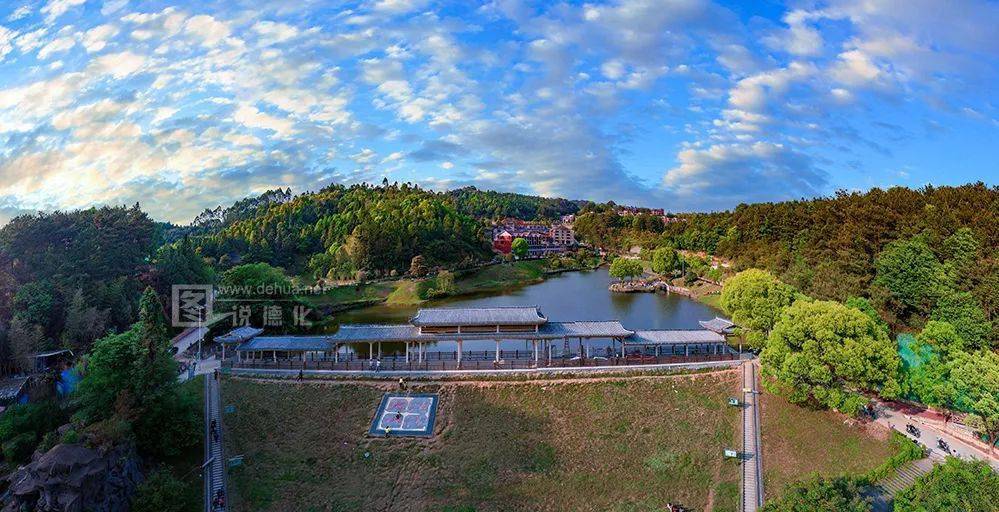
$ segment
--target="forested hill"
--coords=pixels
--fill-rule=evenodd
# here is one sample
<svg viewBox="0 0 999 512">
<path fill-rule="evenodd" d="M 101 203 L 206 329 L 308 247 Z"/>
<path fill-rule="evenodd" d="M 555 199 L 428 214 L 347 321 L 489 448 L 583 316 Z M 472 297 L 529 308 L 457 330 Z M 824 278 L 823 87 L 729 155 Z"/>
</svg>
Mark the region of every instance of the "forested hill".
<svg viewBox="0 0 999 512">
<path fill-rule="evenodd" d="M 305 193 L 285 201 L 271 202 L 256 209 L 253 215 L 234 222 L 215 233 L 196 238 L 202 254 L 222 269 L 237 263 L 264 262 L 296 272 L 309 271 L 320 277 L 353 277 L 358 270 L 378 274 L 408 269 L 413 257 L 422 255 L 428 265 L 457 266 L 472 264 L 489 256 L 488 243 L 484 236 L 483 226 L 471 216 L 460 212 L 451 196 L 421 189 L 408 184 L 373 187 L 364 184 L 348 187 L 332 185 L 314 193 Z"/>
<path fill-rule="evenodd" d="M 999 188 L 978 183 L 955 187 L 927 187 L 916 190 L 906 188 L 874 189 L 867 192 L 839 192 L 834 197 L 802 201 L 741 205 L 732 212 L 690 215 L 688 223 L 667 225 L 663 237 L 680 248 L 705 251 L 732 259 L 738 266 L 766 268 L 780 275 L 784 281 L 815 297 L 842 299 L 865 293 L 874 278 L 876 257 L 890 242 L 920 237 L 941 262 L 960 249 L 947 243 L 962 228 L 968 228 L 978 248 L 966 248 L 974 253 L 978 277 L 997 276 L 996 257 L 999 247 Z"/>
<path fill-rule="evenodd" d="M 524 220 L 556 220 L 564 215 L 577 213 L 586 201 L 572 201 L 560 198 L 550 198 L 512 193 L 479 190 L 474 187 L 466 187 L 449 191 L 448 195 L 453 198 L 459 211 L 470 216 L 489 219 L 516 218 Z"/>
</svg>

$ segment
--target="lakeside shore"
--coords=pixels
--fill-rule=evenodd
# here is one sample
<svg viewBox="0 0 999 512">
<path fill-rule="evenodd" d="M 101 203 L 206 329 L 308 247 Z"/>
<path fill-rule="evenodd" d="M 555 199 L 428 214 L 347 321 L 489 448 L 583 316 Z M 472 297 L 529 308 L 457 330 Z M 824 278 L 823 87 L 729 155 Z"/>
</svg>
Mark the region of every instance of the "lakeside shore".
<svg viewBox="0 0 999 512">
<path fill-rule="evenodd" d="M 435 282 L 435 277 L 418 278 L 404 277 L 397 279 L 353 284 L 336 287 L 320 295 L 299 298 L 325 314 L 330 314 L 378 305 L 412 306 L 444 297 L 428 298 L 428 292 Z M 568 272 L 591 271 L 598 269 L 601 264 L 554 269 L 549 269 L 544 260 L 524 260 L 515 262 L 490 265 L 471 270 L 455 272 L 455 290 L 445 297 L 453 298 L 485 293 L 498 292 L 542 282 L 551 277 Z"/>
</svg>

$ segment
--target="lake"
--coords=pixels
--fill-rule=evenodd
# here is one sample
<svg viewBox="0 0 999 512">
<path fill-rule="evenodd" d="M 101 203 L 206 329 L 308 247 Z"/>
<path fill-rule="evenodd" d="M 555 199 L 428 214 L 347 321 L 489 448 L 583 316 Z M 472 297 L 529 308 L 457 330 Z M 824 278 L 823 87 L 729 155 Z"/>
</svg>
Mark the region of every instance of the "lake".
<svg viewBox="0 0 999 512">
<path fill-rule="evenodd" d="M 335 318 L 340 323 L 406 323 L 420 307 L 484 307 L 507 306 L 539 306 L 543 314 L 551 321 L 598 320 L 619 320 L 627 329 L 700 329 L 698 321 L 711 319 L 720 313 L 710 307 L 684 296 L 646 293 L 623 294 L 610 292 L 607 288 L 613 281 L 605 267 L 593 271 L 569 272 L 551 277 L 543 282 L 481 296 L 466 296 L 427 303 L 420 306 L 397 306 L 379 305 L 337 314 Z M 494 341 L 469 341 L 464 342 L 464 350 L 495 350 Z M 506 340 L 501 343 L 502 350 L 530 349 L 530 342 Z M 383 345 L 383 353 L 390 354 L 403 350 L 403 344 L 387 344 Z M 441 342 L 430 350 L 456 351 L 454 342 Z M 611 345 L 611 341 L 594 340 L 591 344 L 595 349 Z M 355 348 L 362 353 L 367 353 L 367 344 Z"/>
</svg>

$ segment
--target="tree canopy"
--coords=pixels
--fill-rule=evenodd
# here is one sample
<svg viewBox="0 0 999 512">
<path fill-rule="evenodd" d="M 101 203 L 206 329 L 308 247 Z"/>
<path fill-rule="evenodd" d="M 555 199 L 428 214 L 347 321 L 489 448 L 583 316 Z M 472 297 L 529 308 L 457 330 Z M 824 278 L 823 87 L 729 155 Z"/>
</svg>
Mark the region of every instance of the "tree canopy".
<svg viewBox="0 0 999 512">
<path fill-rule="evenodd" d="M 652 252 L 651 265 L 652 271 L 658 274 L 669 274 L 681 268 L 682 260 L 680 256 L 676 250 L 670 247 L 661 247 L 656 249 Z"/>
<path fill-rule="evenodd" d="M 129 330 L 119 334 L 112 334 L 97 341 L 87 359 L 84 376 L 75 395 L 78 406 L 77 418 L 84 423 L 91 424 L 112 420 L 129 425 L 139 447 L 145 453 L 160 456 L 175 454 L 196 440 L 197 425 L 192 404 L 185 401 L 178 392 L 176 364 L 169 350 L 169 338 L 162 306 L 156 294 L 150 287 L 142 295 L 140 320 Z"/>
<path fill-rule="evenodd" d="M 778 498 L 768 500 L 761 512 L 870 512 L 872 506 L 861 497 L 859 485 L 852 479 L 841 477 L 826 478 L 816 475 L 812 475 L 807 479 L 791 484 L 782 492 Z"/>
<path fill-rule="evenodd" d="M 640 261 L 626 258 L 616 258 L 611 264 L 609 271 L 610 276 L 620 279 L 633 278 L 642 275 L 644 270 Z"/>
<path fill-rule="evenodd" d="M 529 248 L 529 244 L 525 239 L 521 238 L 517 238 L 512 241 L 511 246 L 511 253 L 518 258 L 525 258 L 528 254 Z"/>
<path fill-rule="evenodd" d="M 927 474 L 917 478 L 913 485 L 897 494 L 894 499 L 894 512 L 988 512 L 995 511 L 999 500 L 999 475 L 984 461 L 967 461 L 948 456 L 943 464 L 938 464 Z"/>
<path fill-rule="evenodd" d="M 741 272 L 727 280 L 721 294 L 721 306 L 731 317 L 733 322 L 742 328 L 749 345 L 758 349 L 762 348 L 766 338 L 784 310 L 795 301 L 795 289 L 781 282 L 766 270 L 750 269 Z"/>
<path fill-rule="evenodd" d="M 814 402 L 849 413 L 856 413 L 863 402 L 849 393 L 850 389 L 877 391 L 887 398 L 896 397 L 901 391 L 897 378 L 900 362 L 895 346 L 884 331 L 869 317 L 859 310 L 831 301 L 797 301 L 785 311 L 770 333 L 761 357 L 764 374 L 776 378 L 787 391 L 791 401 L 797 403 Z"/>
</svg>

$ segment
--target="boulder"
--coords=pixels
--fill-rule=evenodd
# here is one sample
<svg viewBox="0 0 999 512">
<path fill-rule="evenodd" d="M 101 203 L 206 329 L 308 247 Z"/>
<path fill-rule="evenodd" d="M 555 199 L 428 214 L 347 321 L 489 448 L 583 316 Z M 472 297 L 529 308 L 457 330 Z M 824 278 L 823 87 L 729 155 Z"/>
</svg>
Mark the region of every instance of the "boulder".
<svg viewBox="0 0 999 512">
<path fill-rule="evenodd" d="M 142 467 L 133 445 L 122 445 L 106 448 L 92 448 L 79 444 L 58 444 L 45 453 L 35 457 L 32 462 L 19 468 L 7 477 L 9 487 L 3 503 L 2 512 L 36 511 L 41 512 L 81 512 L 85 511 L 106 512 L 129 511 L 130 499 L 143 478 Z"/>
</svg>

